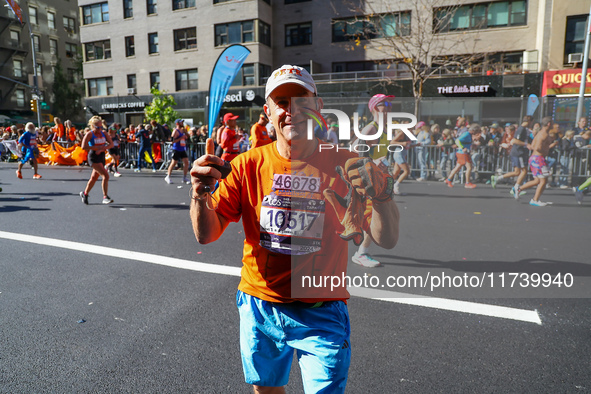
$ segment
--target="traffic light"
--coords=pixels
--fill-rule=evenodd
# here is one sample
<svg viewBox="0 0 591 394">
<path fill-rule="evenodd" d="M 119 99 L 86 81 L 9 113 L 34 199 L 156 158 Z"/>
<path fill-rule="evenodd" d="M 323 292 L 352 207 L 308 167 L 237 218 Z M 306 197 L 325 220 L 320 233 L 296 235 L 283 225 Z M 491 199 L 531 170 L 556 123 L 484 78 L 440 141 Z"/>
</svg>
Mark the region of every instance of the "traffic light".
<svg viewBox="0 0 591 394">
<path fill-rule="evenodd" d="M 33 99 L 31 100 L 30 101 L 30 107 L 31 111 L 36 112 L 38 111 L 37 105 L 37 101 Z"/>
</svg>

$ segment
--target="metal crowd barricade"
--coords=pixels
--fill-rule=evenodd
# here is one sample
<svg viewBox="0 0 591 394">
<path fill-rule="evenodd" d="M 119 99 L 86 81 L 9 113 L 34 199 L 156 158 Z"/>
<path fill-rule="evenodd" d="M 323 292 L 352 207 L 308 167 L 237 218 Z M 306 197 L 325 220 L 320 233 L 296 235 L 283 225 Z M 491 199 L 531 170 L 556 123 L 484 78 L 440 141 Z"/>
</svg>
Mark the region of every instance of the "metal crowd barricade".
<svg viewBox="0 0 591 394">
<path fill-rule="evenodd" d="M 455 149 L 436 145 L 430 145 L 419 148 L 415 147 L 408 149 L 408 161 L 413 177 L 418 178 L 421 172 L 419 154 L 424 155 L 428 177 L 433 179 L 446 176 L 456 164 Z M 591 148 L 582 148 L 568 154 L 565 160 L 562 156 L 562 152 L 558 152 L 551 170 L 551 178 L 555 183 L 560 178 L 567 177 L 566 181 L 562 180 L 561 184 L 573 185 L 591 176 Z M 495 146 L 480 146 L 472 149 L 471 156 L 473 164 L 472 179 L 479 179 L 485 182 L 492 174 L 512 172 L 513 168 L 510 157 L 506 150 Z M 389 158 L 392 168 L 394 165 L 393 154 L 389 154 Z M 528 174 L 531 174 L 528 166 Z M 567 163 L 568 168 L 564 168 Z"/>
</svg>

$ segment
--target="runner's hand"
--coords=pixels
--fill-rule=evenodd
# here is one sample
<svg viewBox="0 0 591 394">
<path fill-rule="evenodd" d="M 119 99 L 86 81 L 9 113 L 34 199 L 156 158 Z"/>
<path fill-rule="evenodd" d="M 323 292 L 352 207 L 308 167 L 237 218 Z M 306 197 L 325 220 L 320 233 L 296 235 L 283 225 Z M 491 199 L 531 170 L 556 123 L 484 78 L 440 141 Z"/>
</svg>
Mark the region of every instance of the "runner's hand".
<svg viewBox="0 0 591 394">
<path fill-rule="evenodd" d="M 385 173 L 369 158 L 353 158 L 346 161 L 344 171 L 341 167 L 337 168 L 337 172 L 342 173 L 346 176 L 347 180 L 353 187 L 356 193 L 360 195 L 363 199 L 366 197 L 383 201 L 391 199 L 392 191 L 394 183 L 393 179 L 389 174 Z"/>
<path fill-rule="evenodd" d="M 194 196 L 201 196 L 214 190 L 216 182 L 222 178 L 222 173 L 216 169 L 210 166 L 212 164 L 222 166 L 224 165 L 224 160 L 214 155 L 214 141 L 209 137 L 206 141 L 206 153 L 193 162 L 193 165 L 190 171 L 192 187 Z"/>
</svg>

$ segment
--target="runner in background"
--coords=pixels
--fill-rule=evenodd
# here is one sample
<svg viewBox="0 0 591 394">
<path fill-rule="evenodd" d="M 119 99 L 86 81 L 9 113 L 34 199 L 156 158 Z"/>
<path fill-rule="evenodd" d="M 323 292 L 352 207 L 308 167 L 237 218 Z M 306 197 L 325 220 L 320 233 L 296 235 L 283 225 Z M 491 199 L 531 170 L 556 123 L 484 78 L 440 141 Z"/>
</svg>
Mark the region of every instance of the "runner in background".
<svg viewBox="0 0 591 394">
<path fill-rule="evenodd" d="M 113 143 L 113 147 L 108 150 L 112 160 L 107 169 L 108 171 L 113 173 L 115 177 L 119 177 L 122 175 L 118 172 L 118 168 L 120 157 L 120 139 L 117 133 L 116 128 L 109 128 L 109 135 Z"/>
<path fill-rule="evenodd" d="M 577 187 L 573 187 L 573 191 L 575 195 L 576 200 L 578 204 L 582 204 L 583 199 L 584 195 L 584 191 L 591 186 L 591 177 L 579 186 Z"/>
<path fill-rule="evenodd" d="M 512 146 L 510 153 L 512 164 L 514 168 L 518 168 L 520 172 L 515 184 L 511 191 L 515 199 L 519 199 L 519 195 L 515 190 L 524 190 L 519 186 L 522 185 L 527 175 L 528 159 L 531 146 L 529 143 L 529 136 L 531 132 L 530 128 L 533 122 L 533 118 L 527 114 L 523 119 L 522 124 L 517 129 L 513 138 L 510 143 Z"/>
<path fill-rule="evenodd" d="M 541 125 L 541 129 L 536 135 L 531 145 L 533 152 L 529 159 L 529 163 L 534 179 L 517 188 L 514 192 L 517 200 L 521 190 L 530 188 L 536 186 L 536 190 L 534 196 L 530 201 L 529 205 L 541 207 L 549 205 L 550 203 L 540 201 L 540 198 L 545 189 L 550 172 L 547 166 L 545 158 L 548 154 L 551 141 L 549 135 L 549 131 L 552 127 L 553 122 L 551 117 L 543 117 Z"/>
<path fill-rule="evenodd" d="M 464 186 L 465 188 L 472 189 L 477 186 L 471 182 L 472 163 L 470 153 L 472 142 L 472 137 L 480 132 L 480 126 L 476 123 L 472 123 L 467 130 L 462 132 L 455 141 L 458 148 L 456 153 L 457 163 L 453 170 L 450 173 L 448 177 L 445 181 L 446 185 L 451 188 L 453 187 L 452 179 L 459 172 L 461 168 L 465 166 L 466 169 L 465 174 L 465 178 L 466 182 Z M 458 130 L 462 130 L 465 128 L 461 128 Z"/>
<path fill-rule="evenodd" d="M 88 196 L 100 175 L 102 178 L 103 204 L 109 204 L 114 201 L 108 195 L 108 188 L 109 174 L 105 168 L 105 152 L 113 147 L 113 143 L 109 135 L 103 127 L 102 119 L 98 116 L 94 116 L 88 121 L 91 131 L 84 136 L 82 146 L 84 150 L 88 151 L 88 162 L 92 169 L 91 176 L 84 191 L 80 192 L 80 196 L 84 204 L 88 205 Z"/>
<path fill-rule="evenodd" d="M 168 172 L 165 178 L 165 182 L 169 184 L 173 183 L 170 177 L 172 173 L 173 169 L 175 169 L 178 161 L 182 160 L 183 166 L 183 182 L 189 184 L 190 180 L 187 176 L 189 169 L 189 163 L 186 150 L 187 140 L 187 134 L 183 126 L 184 122 L 182 118 L 175 121 L 176 127 L 171 135 L 172 142 L 172 146 L 171 146 L 173 153 L 171 162 L 168 168 Z"/>
<path fill-rule="evenodd" d="M 33 179 L 40 179 L 43 177 L 38 174 L 38 165 L 35 152 L 37 148 L 37 143 L 35 130 L 35 126 L 32 122 L 28 122 L 25 127 L 25 131 L 18 140 L 18 147 L 23 154 L 23 158 L 19 161 L 18 166 L 16 173 L 17 178 L 22 179 L 22 166 L 30 160 L 32 164 L 34 171 Z"/>
</svg>

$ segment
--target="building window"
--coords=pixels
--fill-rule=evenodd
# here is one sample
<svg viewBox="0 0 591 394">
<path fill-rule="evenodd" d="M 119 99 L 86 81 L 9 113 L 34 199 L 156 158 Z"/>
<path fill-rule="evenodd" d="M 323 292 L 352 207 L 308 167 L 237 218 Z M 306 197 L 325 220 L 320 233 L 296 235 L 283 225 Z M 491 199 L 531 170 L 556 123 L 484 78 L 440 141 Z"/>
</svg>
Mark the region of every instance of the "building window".
<svg viewBox="0 0 591 394">
<path fill-rule="evenodd" d="M 135 51 L 134 36 L 127 36 L 129 37 L 125 37 L 125 43 L 126 53 L 126 57 L 136 56 L 135 55 Z"/>
<path fill-rule="evenodd" d="M 112 95 L 113 91 L 113 82 L 112 77 L 108 77 L 104 78 L 88 79 L 88 90 L 90 96 L 103 96 Z"/>
<path fill-rule="evenodd" d="M 266 45 L 270 47 L 271 46 L 271 42 L 270 25 L 264 22 L 259 20 L 258 23 L 258 42 L 259 42 Z"/>
<path fill-rule="evenodd" d="M 37 75 L 40 76 L 42 75 L 42 64 L 39 64 L 38 62 L 37 67 Z"/>
<path fill-rule="evenodd" d="M 255 29 L 255 20 L 249 20 L 245 21 L 215 25 L 215 45 L 220 46 L 239 43 L 255 42 L 257 41 L 270 46 L 270 30 L 269 25 L 261 21 L 256 20 L 258 28 L 258 38 Z"/>
<path fill-rule="evenodd" d="M 175 72 L 176 76 L 176 91 L 187 90 L 194 90 L 198 89 L 198 73 L 197 69 L 189 69 L 187 70 L 178 70 Z"/>
<path fill-rule="evenodd" d="M 448 7 L 438 8 L 434 10 L 433 30 L 437 33 L 443 32 L 463 30 L 470 30 L 525 25 L 527 22 L 527 0 L 512 0 L 510 1 L 502 1 L 463 5 L 459 7 Z"/>
<path fill-rule="evenodd" d="M 158 89 L 159 89 L 160 79 L 159 72 L 151 72 L 150 75 L 150 86 L 151 88 L 154 87 Z"/>
<path fill-rule="evenodd" d="M 14 77 L 19 78 L 23 77 L 23 62 L 20 60 L 18 60 L 14 59 L 13 61 Z"/>
<path fill-rule="evenodd" d="M 194 8 L 195 6 L 195 0 L 173 0 L 173 10 L 176 10 L 188 8 Z"/>
<path fill-rule="evenodd" d="M 239 70 L 231 86 L 251 86 L 255 85 L 256 78 L 255 75 L 255 64 L 244 64 Z"/>
<path fill-rule="evenodd" d="M 312 44 L 312 25 L 309 21 L 308 23 L 304 23 L 288 25 L 285 26 L 285 47 L 303 45 L 308 45 Z"/>
<path fill-rule="evenodd" d="M 213 0 L 213 3 L 216 4 L 223 3 L 228 1 L 232 1 L 230 0 Z"/>
<path fill-rule="evenodd" d="M 133 0 L 123 0 L 124 19 L 131 18 L 133 17 Z"/>
<path fill-rule="evenodd" d="M 174 50 L 176 51 L 197 48 L 196 27 L 192 27 L 194 28 L 181 29 L 173 31 L 174 35 Z"/>
<path fill-rule="evenodd" d="M 271 66 L 263 64 L 259 64 L 259 69 L 258 82 L 259 86 L 263 86 L 265 85 L 268 78 L 271 74 Z"/>
<path fill-rule="evenodd" d="M 157 14 L 157 0 L 147 0 L 147 13 L 148 15 Z"/>
<path fill-rule="evenodd" d="M 136 79 L 136 74 L 128 74 L 127 77 L 127 88 L 130 89 L 132 88 L 135 89 L 137 88 Z"/>
<path fill-rule="evenodd" d="M 65 16 L 63 18 L 63 22 L 64 28 L 68 33 L 73 34 L 75 33 L 75 27 L 76 29 L 75 20 L 76 19 Z"/>
<path fill-rule="evenodd" d="M 38 25 L 37 9 L 38 8 L 29 6 L 29 15 L 30 23 L 36 25 Z"/>
<path fill-rule="evenodd" d="M 88 61 L 110 59 L 111 57 L 110 40 L 103 40 L 105 41 L 100 41 L 88 43 L 84 44 L 85 48 L 85 60 Z"/>
<path fill-rule="evenodd" d="M 66 57 L 71 58 L 75 58 L 77 55 L 78 49 L 76 45 L 77 44 L 66 43 L 65 45 L 66 53 Z"/>
<path fill-rule="evenodd" d="M 51 12 L 48 11 L 47 15 L 48 21 L 48 27 L 55 30 L 56 29 L 55 18 L 55 13 Z"/>
<path fill-rule="evenodd" d="M 340 42 L 361 39 L 369 39 L 410 35 L 411 13 L 407 11 L 387 14 L 382 14 L 371 17 L 355 17 L 340 19 L 333 19 L 332 24 L 332 42 Z"/>
<path fill-rule="evenodd" d="M 110 21 L 109 20 L 109 14 L 108 3 L 104 2 L 81 7 L 83 10 L 83 21 L 84 25 L 106 22 Z"/>
<path fill-rule="evenodd" d="M 16 105 L 19 107 L 24 107 L 25 105 L 25 93 L 23 89 L 16 89 L 15 91 Z"/>
<path fill-rule="evenodd" d="M 567 17 L 564 52 L 564 64 L 568 64 L 568 55 L 572 53 L 579 53 L 584 54 L 584 46 L 586 34 L 587 15 L 578 15 L 576 16 L 571 16 Z"/>
<path fill-rule="evenodd" d="M 18 47 L 20 44 L 20 34 L 19 32 L 15 30 L 11 30 L 10 32 L 10 36 L 11 44 L 13 47 Z"/>
<path fill-rule="evenodd" d="M 33 35 L 33 43 L 35 51 L 38 53 L 41 51 L 40 42 L 40 37 L 36 35 Z"/>
<path fill-rule="evenodd" d="M 50 53 L 52 55 L 57 56 L 58 53 L 57 40 L 53 39 L 49 39 L 49 43 Z"/>
<path fill-rule="evenodd" d="M 148 34 L 149 54 L 159 53 L 158 42 L 158 33 L 150 33 Z"/>
</svg>

